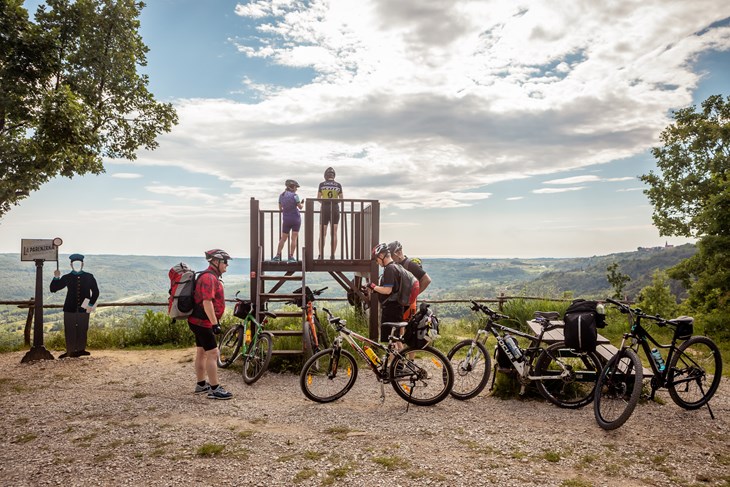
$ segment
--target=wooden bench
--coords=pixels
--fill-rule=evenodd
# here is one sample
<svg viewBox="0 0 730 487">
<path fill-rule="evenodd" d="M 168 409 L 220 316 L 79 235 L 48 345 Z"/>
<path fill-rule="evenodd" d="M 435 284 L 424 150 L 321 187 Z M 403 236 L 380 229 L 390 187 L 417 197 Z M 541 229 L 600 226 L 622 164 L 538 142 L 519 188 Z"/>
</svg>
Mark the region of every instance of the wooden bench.
<svg viewBox="0 0 730 487">
<path fill-rule="evenodd" d="M 597 336 L 597 346 L 596 351 L 604 364 L 614 356 L 618 352 L 618 348 L 612 345 L 608 339 L 599 334 Z M 561 321 L 550 321 L 551 325 L 558 326 L 546 332 L 543 336 L 543 340 L 547 345 L 558 342 L 564 341 L 564 323 Z M 542 324 L 533 320 L 526 322 L 536 336 L 542 331 Z M 649 368 L 643 367 L 643 373 L 644 377 L 653 377 L 653 371 Z"/>
</svg>

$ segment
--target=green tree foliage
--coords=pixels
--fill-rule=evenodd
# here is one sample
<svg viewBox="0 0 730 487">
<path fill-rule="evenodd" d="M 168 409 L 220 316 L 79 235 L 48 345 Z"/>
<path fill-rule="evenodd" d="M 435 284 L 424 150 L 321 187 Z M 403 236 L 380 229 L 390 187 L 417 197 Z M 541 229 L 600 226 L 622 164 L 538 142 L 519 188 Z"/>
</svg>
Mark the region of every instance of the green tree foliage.
<svg viewBox="0 0 730 487">
<path fill-rule="evenodd" d="M 697 254 L 671 269 L 668 275 L 690 287 L 690 304 L 701 313 L 714 314 L 730 311 L 730 181 L 730 96 L 725 101 L 719 94 L 710 97 L 702 103 L 700 112 L 691 107 L 674 112 L 675 123 L 666 128 L 661 135 L 662 147 L 652 149 L 662 175 L 652 172 L 640 178 L 650 186 L 646 193 L 654 206 L 653 220 L 662 234 L 700 237 Z"/>
<path fill-rule="evenodd" d="M 619 264 L 615 262 L 606 267 L 608 272 L 606 277 L 613 290 L 612 298 L 621 299 L 624 297 L 624 291 L 626 284 L 632 279 L 626 274 L 624 274 L 618 270 Z"/>
<path fill-rule="evenodd" d="M 131 0 L 49 0 L 38 8 L 34 22 L 30 20 L 22 0 L 0 0 L 0 161 L 0 217 L 20 200 L 54 177 L 104 172 L 102 157 L 134 160 L 140 147 L 151 150 L 157 147 L 157 135 L 171 130 L 178 118 L 171 104 L 158 103 L 147 89 L 148 77 L 137 73 L 137 68 L 146 65 L 147 48 L 138 32 L 140 13 L 145 4 Z"/>
<path fill-rule="evenodd" d="M 652 277 L 652 284 L 642 289 L 638 305 L 641 309 L 650 314 L 663 316 L 669 318 L 675 317 L 678 309 L 676 297 L 672 293 L 668 281 L 668 277 L 665 271 L 656 270 Z"/>
</svg>

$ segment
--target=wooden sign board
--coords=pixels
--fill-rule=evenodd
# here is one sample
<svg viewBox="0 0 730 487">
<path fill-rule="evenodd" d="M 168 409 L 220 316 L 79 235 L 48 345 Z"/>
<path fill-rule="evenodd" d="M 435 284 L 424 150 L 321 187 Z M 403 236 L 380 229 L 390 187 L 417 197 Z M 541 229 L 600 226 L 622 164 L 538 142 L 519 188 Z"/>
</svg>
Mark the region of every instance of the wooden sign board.
<svg viewBox="0 0 730 487">
<path fill-rule="evenodd" d="M 38 260 L 49 261 L 58 261 L 58 246 L 54 245 L 54 239 L 21 239 L 21 261 L 34 261 Z"/>
</svg>

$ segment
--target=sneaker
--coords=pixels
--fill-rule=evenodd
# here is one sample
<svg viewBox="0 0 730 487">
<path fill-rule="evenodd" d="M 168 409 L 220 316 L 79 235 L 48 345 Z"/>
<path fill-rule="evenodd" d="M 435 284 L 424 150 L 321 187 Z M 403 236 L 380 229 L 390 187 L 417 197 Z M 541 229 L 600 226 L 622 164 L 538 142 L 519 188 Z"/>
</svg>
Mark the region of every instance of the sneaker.
<svg viewBox="0 0 730 487">
<path fill-rule="evenodd" d="M 206 394 L 210 392 L 211 388 L 210 384 L 206 381 L 204 385 L 203 386 L 196 384 L 194 392 L 194 394 Z"/>
<path fill-rule="evenodd" d="M 208 399 L 225 400 L 231 399 L 233 396 L 233 394 L 227 391 L 220 385 L 215 389 L 211 389 L 207 396 Z"/>
<path fill-rule="evenodd" d="M 281 257 L 280 255 L 276 255 L 270 260 L 273 262 L 281 262 Z"/>
<path fill-rule="evenodd" d="M 293 257 L 289 257 L 287 262 L 290 263 L 296 263 L 297 261 L 297 259 Z"/>
</svg>

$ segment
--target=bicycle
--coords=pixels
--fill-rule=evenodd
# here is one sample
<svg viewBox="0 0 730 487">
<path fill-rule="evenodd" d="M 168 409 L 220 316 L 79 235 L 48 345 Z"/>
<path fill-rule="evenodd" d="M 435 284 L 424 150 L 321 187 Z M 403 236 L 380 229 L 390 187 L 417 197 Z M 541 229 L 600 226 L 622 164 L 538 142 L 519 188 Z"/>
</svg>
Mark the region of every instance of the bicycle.
<svg viewBox="0 0 730 487">
<path fill-rule="evenodd" d="M 321 295 L 328 287 L 313 291 L 307 285 L 305 288 L 306 304 L 302 304 L 301 297 L 287 303 L 294 304 L 302 308 L 306 314 L 306 321 L 308 325 L 304 327 L 304 334 L 303 338 L 305 357 L 310 357 L 315 353 L 321 350 L 329 347 L 329 338 L 326 330 L 321 323 L 317 315 L 317 309 L 313 303 L 316 299 L 315 297 Z M 295 294 L 301 294 L 301 287 L 293 292 Z"/>
<path fill-rule="evenodd" d="M 644 377 L 643 366 L 638 354 L 639 346 L 643 350 L 653 373 L 650 383 L 651 391 L 649 399 L 653 399 L 657 390 L 664 387 L 668 389 L 671 399 L 680 407 L 691 411 L 707 405 L 710 415 L 714 418 L 709 402 L 719 386 L 722 372 L 722 359 L 719 348 L 712 340 L 704 336 L 693 336 L 694 318 L 684 316 L 669 320 L 644 313 L 641 309 L 635 308 L 611 299 L 605 299 L 629 317 L 629 332 L 624 333 L 618 352 L 607 363 L 599 376 L 595 393 L 594 412 L 599 426 L 607 430 L 616 429 L 625 423 L 633 412 L 640 398 Z M 659 327 L 669 326 L 674 329 L 671 344 L 663 345 L 653 338 L 642 324 L 642 319 L 655 321 Z M 666 362 L 657 350 L 668 349 Z M 652 343 L 656 349 L 649 349 Z M 677 347 L 677 341 L 683 342 Z"/>
<path fill-rule="evenodd" d="M 250 385 L 257 381 L 267 369 L 272 355 L 273 334 L 263 330 L 269 318 L 275 319 L 277 315 L 268 311 L 263 312 L 264 318 L 260 324 L 255 320 L 254 307 L 251 301 L 239 299 L 236 292 L 236 303 L 233 315 L 244 320 L 227 330 L 220 340 L 218 346 L 219 351 L 217 363 L 219 368 L 227 368 L 240 357 L 244 359 L 242 374 L 244 382 Z"/>
<path fill-rule="evenodd" d="M 565 408 L 581 408 L 593 400 L 595 384 L 602 365 L 597 353 L 577 351 L 567 348 L 563 342 L 557 342 L 546 347 L 542 345 L 545 333 L 561 326 L 550 321 L 560 319 L 557 312 L 535 312 L 535 319 L 542 327 L 537 337 L 500 324 L 500 320 L 513 320 L 508 316 L 499 313 L 472 300 L 471 310 L 485 314 L 487 318 L 483 326 L 478 329 L 475 338 L 464 340 L 456 344 L 447 354 L 455 373 L 455 383 L 450 395 L 457 399 L 467 400 L 476 396 L 484 389 L 489 379 L 491 363 L 485 344 L 490 334 L 496 338 L 494 376 L 498 367 L 516 375 L 521 385 L 520 395 L 524 394 L 528 384 L 534 382 L 542 396 L 555 405 Z M 524 349 L 520 348 L 513 335 L 529 340 L 531 345 Z"/>
<path fill-rule="evenodd" d="M 446 356 L 438 350 L 428 345 L 422 348 L 407 347 L 401 351 L 397 349 L 396 344 L 405 342 L 400 336 L 400 330 L 411 323 L 382 323 L 391 328 L 387 346 L 362 336 L 346 327 L 346 321 L 338 317 L 334 317 L 328 309 L 322 308 L 328 314 L 328 322 L 337 332 L 331 347 L 315 354 L 304 364 L 300 377 L 300 387 L 307 398 L 316 402 L 325 403 L 334 401 L 342 397 L 353 387 L 358 375 L 358 365 L 353 354 L 342 348 L 342 342 L 346 341 L 365 362 L 373 372 L 377 381 L 381 384 L 381 402 L 385 399 L 385 384 L 389 382 L 397 394 L 410 404 L 425 406 L 437 404 L 448 396 L 453 385 L 454 373 Z M 424 316 L 418 314 L 410 321 L 416 324 Z"/>
</svg>

